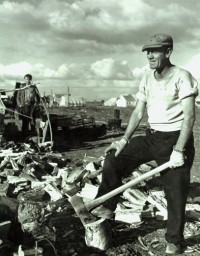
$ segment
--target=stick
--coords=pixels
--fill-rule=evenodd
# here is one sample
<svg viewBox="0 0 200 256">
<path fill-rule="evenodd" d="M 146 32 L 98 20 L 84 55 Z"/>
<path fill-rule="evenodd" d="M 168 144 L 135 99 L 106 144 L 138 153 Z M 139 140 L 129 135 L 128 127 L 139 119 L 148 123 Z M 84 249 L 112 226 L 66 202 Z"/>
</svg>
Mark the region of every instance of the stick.
<svg viewBox="0 0 200 256">
<path fill-rule="evenodd" d="M 87 210 L 89 211 L 97 207 L 109 199 L 120 193 L 124 192 L 127 189 L 157 174 L 169 168 L 169 162 L 168 162 L 164 164 L 134 179 L 119 187 L 104 195 L 100 197 L 93 200 L 84 202 L 84 204 Z"/>
</svg>

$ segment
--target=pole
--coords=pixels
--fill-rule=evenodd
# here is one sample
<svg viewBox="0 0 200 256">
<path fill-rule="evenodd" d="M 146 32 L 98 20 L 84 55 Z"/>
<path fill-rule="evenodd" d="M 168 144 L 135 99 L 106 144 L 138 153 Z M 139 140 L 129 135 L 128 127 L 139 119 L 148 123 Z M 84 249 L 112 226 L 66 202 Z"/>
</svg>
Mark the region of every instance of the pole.
<svg viewBox="0 0 200 256">
<path fill-rule="evenodd" d="M 67 95 L 68 99 L 68 106 L 69 108 L 69 104 L 70 100 L 69 102 L 70 94 L 69 85 L 68 87 L 68 91 Z"/>
</svg>

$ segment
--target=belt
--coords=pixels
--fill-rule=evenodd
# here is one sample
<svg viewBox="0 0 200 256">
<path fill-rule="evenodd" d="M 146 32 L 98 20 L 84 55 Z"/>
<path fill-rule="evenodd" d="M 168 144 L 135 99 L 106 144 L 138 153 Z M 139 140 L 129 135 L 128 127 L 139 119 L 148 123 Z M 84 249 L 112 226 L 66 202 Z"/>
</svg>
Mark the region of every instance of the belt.
<svg viewBox="0 0 200 256">
<path fill-rule="evenodd" d="M 156 130 L 151 128 L 149 129 L 151 133 L 154 133 L 158 131 Z"/>
<path fill-rule="evenodd" d="M 167 134 L 171 133 L 170 134 L 176 133 L 180 133 L 180 130 L 174 131 L 159 131 L 151 128 L 147 128 L 147 131 L 148 129 L 150 133 L 156 133 L 156 132 L 165 134 L 169 133 Z"/>
</svg>

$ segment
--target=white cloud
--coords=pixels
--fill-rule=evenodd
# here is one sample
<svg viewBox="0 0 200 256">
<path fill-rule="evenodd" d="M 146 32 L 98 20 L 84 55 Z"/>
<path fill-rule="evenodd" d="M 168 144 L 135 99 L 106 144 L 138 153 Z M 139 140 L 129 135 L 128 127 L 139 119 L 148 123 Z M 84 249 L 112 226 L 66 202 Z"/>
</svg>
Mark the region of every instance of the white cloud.
<svg viewBox="0 0 200 256">
<path fill-rule="evenodd" d="M 134 68 L 132 71 L 132 73 L 135 79 L 141 79 L 145 72 L 150 69 L 149 66 L 149 64 L 146 65 L 141 68 Z"/>
<path fill-rule="evenodd" d="M 24 62 L 7 65 L 0 64 L 0 76 L 3 78 L 7 78 L 14 79 L 23 77 L 27 73 L 32 73 L 34 77 L 38 78 L 61 79 L 69 79 L 73 80 L 82 79 L 91 80 L 89 79 L 94 79 L 111 80 L 109 79 L 118 80 L 132 80 L 133 78 L 131 70 L 128 66 L 127 62 L 123 61 L 116 61 L 110 58 L 109 59 L 105 59 L 97 61 L 94 63 L 87 65 L 83 63 L 78 64 L 74 63 L 68 64 L 64 64 L 60 65 L 57 69 L 53 69 L 49 67 L 45 67 L 42 63 L 37 63 L 34 65 L 29 64 L 31 63 Z"/>
<path fill-rule="evenodd" d="M 199 13 L 200 1 L 193 0 L 189 1 L 176 0 L 172 3 L 167 0 L 156 0 L 152 1 L 144 0 L 125 0 L 121 1 L 111 0 L 100 0 L 96 1 L 86 0 L 28 0 L 8 0 L 0 2 L 0 13 L 1 17 L 0 28 L 1 35 L 0 40 L 0 80 L 12 82 L 16 79 L 22 79 L 25 73 L 32 73 L 35 80 L 42 79 L 44 83 L 55 81 L 64 85 L 66 79 L 73 83 L 83 81 L 84 85 L 90 84 L 94 86 L 99 81 L 99 88 L 109 85 L 115 87 L 133 84 L 140 79 L 146 68 L 146 62 L 141 55 L 141 47 L 151 34 L 163 31 L 172 35 L 175 43 L 175 53 L 176 64 L 188 63 L 188 68 L 195 76 L 200 77 L 198 69 L 199 58 L 200 22 Z M 189 61 L 193 55 L 197 56 Z"/>
<path fill-rule="evenodd" d="M 23 63 L 17 63 L 4 66 L 1 63 L 0 68 L 0 76 L 3 78 L 12 78 L 10 79 L 22 77 L 27 73 L 31 72 L 32 68 L 32 67 L 29 63 L 25 62 L 21 62 Z"/>
<path fill-rule="evenodd" d="M 198 79 L 200 79 L 200 68 L 199 70 L 200 62 L 200 54 L 196 54 L 198 55 L 193 56 L 189 63 L 185 65 L 185 69 L 186 69 L 191 72 L 194 77 Z"/>
<path fill-rule="evenodd" d="M 107 79 L 120 80 L 128 80 L 133 79 L 133 77 L 131 71 L 126 62 L 122 61 L 116 61 L 110 58 L 108 58 L 96 62 L 91 65 L 91 69 L 97 78 Z"/>
</svg>

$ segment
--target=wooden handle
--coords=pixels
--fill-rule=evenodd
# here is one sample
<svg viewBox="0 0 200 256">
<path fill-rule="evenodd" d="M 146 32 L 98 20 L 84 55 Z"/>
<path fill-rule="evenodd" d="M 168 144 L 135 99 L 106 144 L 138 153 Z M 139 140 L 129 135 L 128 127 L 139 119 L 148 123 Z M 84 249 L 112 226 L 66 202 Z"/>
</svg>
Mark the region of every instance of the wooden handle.
<svg viewBox="0 0 200 256">
<path fill-rule="evenodd" d="M 89 211 L 97 207 L 109 199 L 120 193 L 124 192 L 127 189 L 139 183 L 144 180 L 153 176 L 169 168 L 169 162 L 159 166 L 152 170 L 136 178 L 117 188 L 102 196 L 93 200 L 85 202 L 84 204 L 88 211 Z"/>
</svg>

